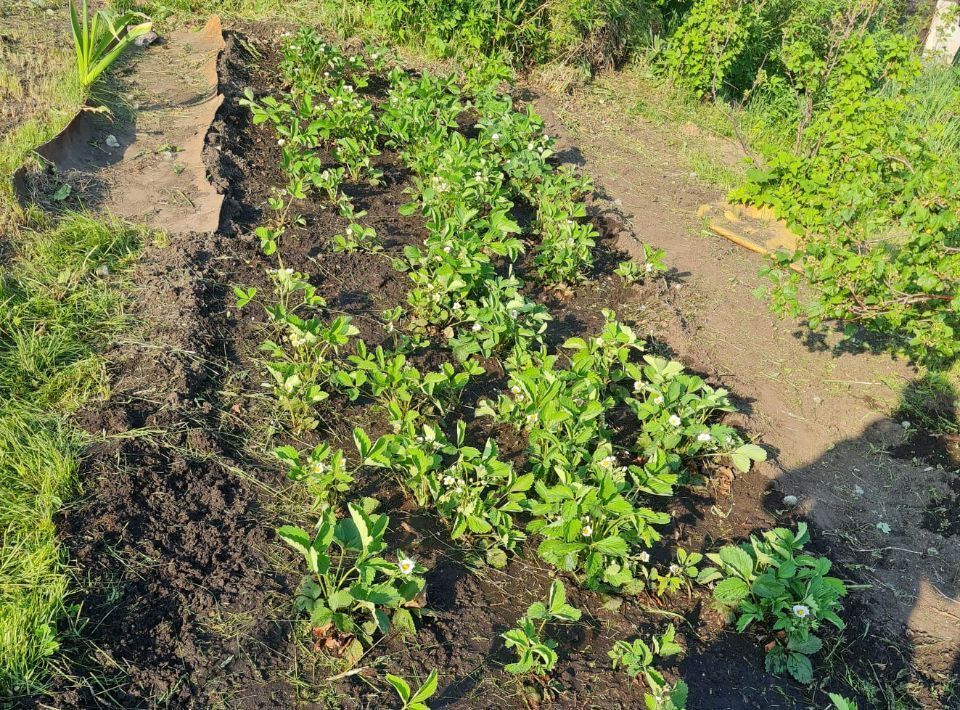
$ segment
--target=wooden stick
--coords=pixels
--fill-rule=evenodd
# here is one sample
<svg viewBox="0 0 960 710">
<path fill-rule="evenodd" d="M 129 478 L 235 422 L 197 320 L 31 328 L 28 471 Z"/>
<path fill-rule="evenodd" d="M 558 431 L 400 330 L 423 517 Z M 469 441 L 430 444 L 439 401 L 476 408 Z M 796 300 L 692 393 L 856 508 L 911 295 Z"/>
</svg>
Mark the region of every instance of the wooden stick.
<svg viewBox="0 0 960 710">
<path fill-rule="evenodd" d="M 773 254 L 770 250 L 723 227 L 712 221 L 708 223 L 709 229 L 716 234 L 742 247 L 759 254 L 768 255 Z M 801 275 L 805 272 L 797 263 L 791 263 L 789 267 Z"/>
</svg>

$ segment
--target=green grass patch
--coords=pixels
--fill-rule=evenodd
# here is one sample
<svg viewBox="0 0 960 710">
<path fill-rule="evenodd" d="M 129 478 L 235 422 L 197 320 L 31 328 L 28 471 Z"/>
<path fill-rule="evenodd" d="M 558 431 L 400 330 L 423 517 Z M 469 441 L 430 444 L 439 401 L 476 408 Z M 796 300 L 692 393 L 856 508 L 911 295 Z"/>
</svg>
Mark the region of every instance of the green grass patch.
<svg viewBox="0 0 960 710">
<path fill-rule="evenodd" d="M 77 472 L 84 439 L 66 423 L 66 416 L 92 399 L 107 394 L 107 384 L 100 350 L 125 327 L 124 301 L 114 274 L 136 256 L 143 234 L 120 223 L 100 223 L 82 215 L 71 215 L 50 228 L 22 229 L 18 237 L 18 251 L 0 285 L 0 537 L 0 696 L 30 695 L 43 689 L 50 657 L 57 649 L 57 624 L 67 607 L 70 582 L 66 556 L 58 544 L 54 516 L 78 488 Z"/>
</svg>

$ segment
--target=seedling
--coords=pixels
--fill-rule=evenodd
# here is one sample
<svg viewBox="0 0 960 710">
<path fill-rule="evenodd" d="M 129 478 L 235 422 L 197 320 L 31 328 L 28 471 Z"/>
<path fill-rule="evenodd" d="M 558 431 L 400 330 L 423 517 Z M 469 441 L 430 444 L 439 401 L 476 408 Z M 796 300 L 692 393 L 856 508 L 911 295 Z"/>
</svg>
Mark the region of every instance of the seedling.
<svg viewBox="0 0 960 710">
<path fill-rule="evenodd" d="M 552 671 L 558 659 L 556 651 L 556 640 L 543 638 L 543 632 L 548 623 L 563 621 L 574 622 L 580 620 L 581 612 L 567 603 L 563 583 L 555 579 L 551 584 L 546 604 L 537 601 L 529 607 L 526 613 L 519 621 L 518 627 L 510 630 L 503 634 L 507 648 L 514 648 L 519 660 L 503 667 L 511 674 L 546 676 Z"/>
<path fill-rule="evenodd" d="M 645 693 L 645 704 L 648 710 L 681 710 L 685 709 L 688 690 L 686 683 L 681 680 L 674 684 L 668 683 L 662 674 L 653 667 L 655 658 L 667 658 L 679 654 L 684 650 L 675 641 L 675 628 L 671 623 L 664 634 L 653 637 L 650 645 L 638 638 L 632 642 L 617 641 L 608 655 L 611 659 L 613 669 L 623 668 L 625 672 L 633 678 L 642 676 L 650 692 Z"/>
</svg>

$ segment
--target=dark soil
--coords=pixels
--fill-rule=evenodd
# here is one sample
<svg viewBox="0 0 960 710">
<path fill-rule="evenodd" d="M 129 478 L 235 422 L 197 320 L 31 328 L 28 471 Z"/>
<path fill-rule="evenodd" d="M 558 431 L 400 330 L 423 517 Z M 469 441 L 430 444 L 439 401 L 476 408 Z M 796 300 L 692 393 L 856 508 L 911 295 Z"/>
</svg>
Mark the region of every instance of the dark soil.
<svg viewBox="0 0 960 710">
<path fill-rule="evenodd" d="M 510 658 L 499 636 L 547 589 L 556 572 L 538 560 L 531 545 L 502 571 L 471 565 L 468 552 L 453 546 L 441 525 L 418 510 L 390 481 L 369 478 L 362 494 L 375 494 L 391 517 L 391 540 L 428 567 L 428 607 L 413 639 L 385 638 L 360 662 L 357 673 L 326 683 L 341 670 L 333 661 L 310 651 L 307 629 L 290 620 L 299 562 L 274 539 L 274 525 L 303 515 L 282 507 L 291 496 L 281 474 L 260 455 L 271 442 L 258 419 L 267 410 L 256 395 L 263 375 L 254 358 L 263 328 L 256 312 L 235 312 L 231 287 L 239 283 L 269 292 L 264 269 L 276 267 L 250 233 L 263 220 L 270 190 L 283 184 L 275 138 L 267 126 L 254 126 L 236 100 L 249 85 L 260 95 L 274 90 L 276 58 L 265 27 L 249 37 L 265 57 L 250 62 L 232 34 L 220 66 L 224 103 L 208 137 L 207 164 L 215 183 L 226 195 L 221 230 L 211 238 L 178 238 L 166 246 L 148 249 L 134 276 L 141 290 L 133 314 L 144 326 L 142 342 L 119 345 L 111 354 L 113 393 L 107 405 L 79 417 L 84 429 L 101 437 L 86 462 L 87 497 L 60 521 L 66 545 L 93 589 L 81 612 L 88 622 L 75 649 L 81 683 L 62 683 L 46 701 L 57 707 L 287 708 L 314 703 L 353 708 L 387 706 L 395 701 L 383 672 L 420 680 L 434 667 L 441 673 L 435 707 L 643 707 L 643 686 L 610 669 L 607 652 L 615 640 L 647 637 L 675 622 L 687 653 L 665 673 L 688 681 L 691 708 L 825 707 L 829 680 L 808 689 L 763 671 L 764 630 L 744 635 L 731 633 L 701 590 L 663 600 L 652 596 L 622 600 L 583 590 L 566 579 L 570 601 L 585 613 L 582 622 L 555 630 L 561 658 L 550 686 L 525 686 L 501 669 Z M 332 253 L 329 238 L 346 224 L 317 200 L 304 205 L 305 226 L 287 233 L 279 247 L 285 266 L 307 273 L 327 300 L 330 312 L 351 314 L 367 343 L 388 342 L 378 314 L 405 301 L 406 279 L 386 258 L 426 235 L 417 218 L 397 215 L 408 177 L 387 152 L 380 158 L 388 178 L 384 189 L 346 188 L 386 244 L 385 255 Z M 790 520 L 771 514 L 769 482 L 758 474 L 740 475 L 721 469 L 708 472 L 709 484 L 683 493 L 670 505 L 676 521 L 664 534 L 669 547 L 708 549 Z M 554 314 L 550 341 L 596 329 L 606 306 L 645 333 L 656 326 L 643 321 L 647 303 L 675 298 L 666 280 L 632 288 L 609 274 L 618 259 L 608 246 L 617 233 L 629 228 L 599 199 L 590 205 L 603 238 L 598 273 L 570 296 L 530 289 Z M 354 424 L 384 428 L 376 413 L 332 397 L 320 412 L 321 428 L 305 440 L 346 441 Z M 855 670 L 880 665 L 894 679 L 905 664 L 865 635 L 845 643 L 844 656 Z M 467 405 L 501 384 L 493 368 L 464 397 Z M 448 356 L 432 350 L 415 355 L 418 366 L 435 367 Z M 860 628 L 860 610 L 852 606 L 845 613 L 850 627 Z M 516 444 L 504 438 L 501 449 L 522 461 Z M 488 435 L 479 425 L 471 423 L 471 437 Z M 458 413 L 472 423 L 471 410 Z"/>
</svg>

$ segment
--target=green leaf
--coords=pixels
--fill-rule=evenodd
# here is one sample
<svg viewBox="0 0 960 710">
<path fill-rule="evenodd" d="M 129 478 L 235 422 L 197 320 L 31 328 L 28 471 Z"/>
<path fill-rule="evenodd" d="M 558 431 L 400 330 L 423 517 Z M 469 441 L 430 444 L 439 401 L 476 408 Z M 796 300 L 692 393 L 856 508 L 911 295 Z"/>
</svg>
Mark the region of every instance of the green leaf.
<svg viewBox="0 0 960 710">
<path fill-rule="evenodd" d="M 592 548 L 606 555 L 617 557 L 626 557 L 629 551 L 626 541 L 621 536 L 611 536 L 598 541 L 592 544 Z"/>
<path fill-rule="evenodd" d="M 52 199 L 55 201 L 60 202 L 66 199 L 71 194 L 72 190 L 70 183 L 65 183 L 53 194 Z"/>
<path fill-rule="evenodd" d="M 327 600 L 329 608 L 334 611 L 350 606 L 354 600 L 349 590 L 341 589 L 331 595 Z"/>
<path fill-rule="evenodd" d="M 812 664 L 809 658 L 801 653 L 789 653 L 787 660 L 787 668 L 791 675 L 799 682 L 805 684 L 811 683 L 813 679 Z"/>
<path fill-rule="evenodd" d="M 738 578 L 730 577 L 718 583 L 714 590 L 714 595 L 717 600 L 724 604 L 733 605 L 738 603 L 750 592 L 746 582 Z"/>
<path fill-rule="evenodd" d="M 407 681 L 400 677 L 388 673 L 386 675 L 386 679 L 394 688 L 405 706 L 409 703 L 411 696 L 411 689 Z"/>
<path fill-rule="evenodd" d="M 789 638 L 787 648 L 792 651 L 807 655 L 815 654 L 821 650 L 823 643 L 817 636 L 811 634 L 804 638 Z"/>
<path fill-rule="evenodd" d="M 829 693 L 828 695 L 836 710 L 858 710 L 858 706 L 855 702 L 844 697 L 836 693 Z"/>
<path fill-rule="evenodd" d="M 506 552 L 502 548 L 496 547 L 492 547 L 487 549 L 485 556 L 487 564 L 496 569 L 504 569 L 507 565 L 508 560 Z"/>
<path fill-rule="evenodd" d="M 765 450 L 758 446 L 753 444 L 745 444 L 730 454 L 733 463 L 737 469 L 744 473 L 749 472 L 752 462 L 758 462 L 766 460 L 767 455 Z"/>
<path fill-rule="evenodd" d="M 302 554 L 305 558 L 309 558 L 309 551 L 311 547 L 311 539 L 307 532 L 298 527 L 286 525 L 277 529 L 277 534 L 282 540 Z"/>
<path fill-rule="evenodd" d="M 362 551 L 367 551 L 373 539 L 370 533 L 368 526 L 369 517 L 360 509 L 349 503 L 348 510 L 355 527 Z"/>
<path fill-rule="evenodd" d="M 386 635 L 390 631 L 391 625 L 391 620 L 389 615 L 382 609 L 375 609 L 373 614 L 377 629 L 382 635 Z"/>
<path fill-rule="evenodd" d="M 400 608 L 393 612 L 392 621 L 393 627 L 399 632 L 409 635 L 416 635 L 416 629 L 413 617 L 409 610 L 405 608 Z"/>
<path fill-rule="evenodd" d="M 775 599 L 785 592 L 786 588 L 783 584 L 777 581 L 772 575 L 764 574 L 756 579 L 751 587 L 752 593 L 762 598 L 769 599 Z"/>
<path fill-rule="evenodd" d="M 411 702 L 422 703 L 434 695 L 438 686 L 438 674 L 436 669 L 433 668 L 423 684 L 411 700 Z"/>
<path fill-rule="evenodd" d="M 372 447 L 371 441 L 369 437 L 361 427 L 355 427 L 353 431 L 353 436 L 355 444 L 361 460 L 365 462 Z"/>
<path fill-rule="evenodd" d="M 753 558 L 746 551 L 739 547 L 730 545 L 723 548 L 719 551 L 719 559 L 726 565 L 731 568 L 740 576 L 746 579 L 750 579 L 753 573 L 754 563 Z"/>
</svg>

